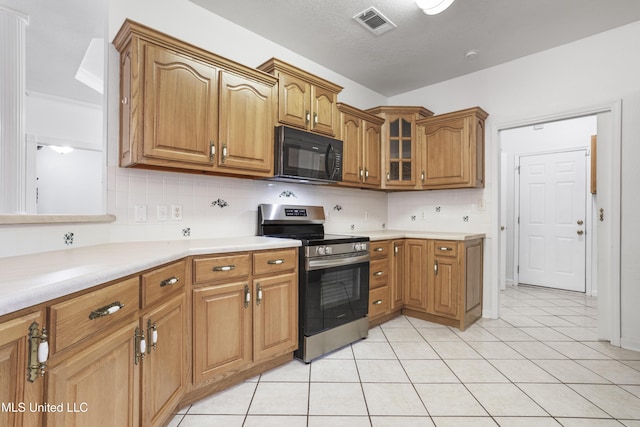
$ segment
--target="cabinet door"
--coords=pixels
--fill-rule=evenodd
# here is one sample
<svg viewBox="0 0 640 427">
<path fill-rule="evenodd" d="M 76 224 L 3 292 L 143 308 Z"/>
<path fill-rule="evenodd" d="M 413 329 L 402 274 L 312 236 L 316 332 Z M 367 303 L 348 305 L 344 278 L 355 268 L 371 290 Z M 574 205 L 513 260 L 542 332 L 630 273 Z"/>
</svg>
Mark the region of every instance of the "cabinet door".
<svg viewBox="0 0 640 427">
<path fill-rule="evenodd" d="M 431 265 L 433 269 L 430 282 L 429 291 L 429 303 L 428 312 L 432 314 L 457 319 L 459 314 L 460 298 L 460 271 L 458 257 L 434 256 Z"/>
<path fill-rule="evenodd" d="M 362 160 L 364 171 L 364 183 L 374 187 L 379 187 L 381 183 L 381 176 L 380 172 L 381 168 L 381 126 L 372 124 L 364 121 L 363 160 Z"/>
<path fill-rule="evenodd" d="M 247 174 L 255 176 L 273 176 L 274 136 L 276 90 L 275 86 L 252 80 L 226 72 L 220 72 L 219 132 L 218 163 L 219 170 L 229 169 L 236 173 Z"/>
<path fill-rule="evenodd" d="M 279 122 L 304 129 L 309 127 L 311 120 L 311 85 L 305 81 L 296 77 L 284 74 L 280 74 L 279 79 Z"/>
<path fill-rule="evenodd" d="M 161 425 L 168 419 L 183 396 L 185 391 L 187 379 L 187 362 L 186 296 L 183 292 L 142 317 L 141 327 L 145 332 L 147 343 L 147 354 L 142 363 L 142 381 L 141 400 L 142 426 L 156 426 Z M 153 343 L 154 330 L 157 337 L 155 347 Z"/>
<path fill-rule="evenodd" d="M 292 352 L 297 348 L 298 338 L 298 295 L 297 274 L 293 273 L 284 275 L 254 280 L 254 319 L 253 323 L 254 345 L 254 362 L 267 358 Z"/>
<path fill-rule="evenodd" d="M 175 166 L 172 161 L 180 162 L 180 167 L 201 169 L 205 166 L 213 167 L 213 160 L 211 156 L 211 145 L 217 137 L 218 104 L 217 87 L 217 71 L 213 66 L 176 54 L 169 50 L 149 44 L 143 44 L 145 53 L 143 113 L 144 117 L 144 156 L 155 160 L 147 163 L 168 166 Z"/>
<path fill-rule="evenodd" d="M 413 120 L 410 116 L 396 115 L 389 115 L 387 119 L 388 120 L 385 151 L 387 161 L 386 164 L 386 185 L 391 186 L 410 187 L 415 185 L 416 163 L 416 150 L 414 138 L 414 127 Z"/>
<path fill-rule="evenodd" d="M 424 168 L 425 176 L 424 185 L 428 186 L 469 184 L 471 180 L 470 171 L 470 140 L 468 119 L 457 118 L 425 126 L 424 137 Z"/>
<path fill-rule="evenodd" d="M 239 369 L 252 361 L 252 319 L 251 300 L 246 305 L 247 298 L 253 298 L 247 282 L 234 283 L 194 289 L 193 294 L 193 367 L 194 383 L 199 383 Z"/>
<path fill-rule="evenodd" d="M 338 121 L 337 98 L 336 93 L 316 86 L 312 86 L 312 110 L 311 125 L 310 129 L 316 132 L 325 134 L 334 137 L 336 134 L 336 128 Z"/>
<path fill-rule="evenodd" d="M 393 241 L 393 251 L 391 267 L 392 268 L 391 279 L 391 286 L 390 290 L 391 294 L 390 303 L 391 312 L 404 306 L 404 289 L 407 271 L 406 259 L 406 245 L 404 240 L 399 241 Z"/>
<path fill-rule="evenodd" d="M 341 139 L 343 140 L 342 175 L 342 182 L 360 184 L 364 173 L 361 163 L 362 155 L 362 121 L 353 115 L 342 113 L 342 120 Z"/>
<path fill-rule="evenodd" d="M 49 371 L 45 402 L 63 405 L 62 412 L 49 412 L 45 414 L 47 427 L 61 426 L 92 427 L 96 425 L 118 427 L 139 425 L 139 365 L 134 364 L 135 352 L 135 343 L 134 334 L 138 321 L 117 328 L 95 344 L 80 349 Z"/>
<path fill-rule="evenodd" d="M 3 406 L 0 412 L 0 425 L 9 427 L 36 426 L 42 425 L 41 418 L 42 412 L 37 410 L 29 410 L 43 401 L 43 386 L 44 378 L 39 376 L 32 382 L 27 381 L 26 375 L 28 363 L 28 355 L 29 347 L 28 338 L 30 325 L 34 322 L 38 323 L 40 329 L 43 325 L 42 314 L 38 311 L 0 324 L 0 379 L 0 401 Z"/>
<path fill-rule="evenodd" d="M 416 310 L 423 311 L 427 310 L 427 251 L 427 240 L 406 240 L 406 256 L 405 260 L 407 269 L 405 302 L 407 307 Z"/>
</svg>

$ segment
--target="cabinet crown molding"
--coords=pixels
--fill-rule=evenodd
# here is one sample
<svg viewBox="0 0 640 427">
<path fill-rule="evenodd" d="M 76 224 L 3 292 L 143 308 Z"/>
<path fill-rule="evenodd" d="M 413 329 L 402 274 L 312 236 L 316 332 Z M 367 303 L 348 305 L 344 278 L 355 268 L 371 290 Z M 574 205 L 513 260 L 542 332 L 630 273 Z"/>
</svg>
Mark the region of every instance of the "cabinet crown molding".
<svg viewBox="0 0 640 427">
<path fill-rule="evenodd" d="M 257 67 L 258 70 L 271 74 L 281 71 L 285 73 L 307 81 L 315 85 L 336 93 L 337 94 L 342 91 L 343 87 L 310 73 L 306 71 L 274 57 L 265 62 Z"/>
</svg>

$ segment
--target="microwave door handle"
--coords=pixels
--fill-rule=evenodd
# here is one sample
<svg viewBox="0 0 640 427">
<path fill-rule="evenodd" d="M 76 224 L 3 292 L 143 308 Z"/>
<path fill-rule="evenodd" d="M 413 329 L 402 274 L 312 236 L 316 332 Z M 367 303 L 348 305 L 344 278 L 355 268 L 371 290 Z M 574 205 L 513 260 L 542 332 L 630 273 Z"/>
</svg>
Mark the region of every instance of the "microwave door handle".
<svg viewBox="0 0 640 427">
<path fill-rule="evenodd" d="M 335 164 L 336 166 L 335 157 L 335 151 L 332 145 L 330 143 L 327 150 L 325 163 L 326 163 L 327 178 L 329 179 L 333 179 L 333 176 L 335 172 Z"/>
</svg>

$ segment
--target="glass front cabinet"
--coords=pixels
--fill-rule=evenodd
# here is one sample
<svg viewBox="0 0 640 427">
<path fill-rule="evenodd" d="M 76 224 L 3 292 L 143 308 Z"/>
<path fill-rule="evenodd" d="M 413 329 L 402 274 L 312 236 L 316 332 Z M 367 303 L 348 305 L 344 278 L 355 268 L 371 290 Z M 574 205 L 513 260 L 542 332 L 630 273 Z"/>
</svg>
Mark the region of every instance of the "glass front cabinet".
<svg viewBox="0 0 640 427">
<path fill-rule="evenodd" d="M 419 163 L 420 155 L 417 145 L 416 121 L 433 115 L 433 113 L 425 108 L 421 107 L 387 106 L 379 106 L 366 111 L 385 119 L 382 129 L 382 173 L 383 177 L 381 187 L 382 189 L 415 188 L 419 179 Z"/>
</svg>

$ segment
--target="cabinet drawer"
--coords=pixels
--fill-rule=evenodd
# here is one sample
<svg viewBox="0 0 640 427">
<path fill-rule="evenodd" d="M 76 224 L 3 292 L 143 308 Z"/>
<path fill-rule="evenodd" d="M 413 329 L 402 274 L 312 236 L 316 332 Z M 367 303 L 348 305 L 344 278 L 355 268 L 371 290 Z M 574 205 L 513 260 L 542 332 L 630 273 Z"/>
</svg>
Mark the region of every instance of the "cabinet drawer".
<svg viewBox="0 0 640 427">
<path fill-rule="evenodd" d="M 244 254 L 230 255 L 214 257 L 200 258 L 194 260 L 194 283 L 199 284 L 199 283 L 215 281 L 225 281 L 231 279 L 235 279 L 249 276 L 251 268 L 250 253 Z"/>
<path fill-rule="evenodd" d="M 253 254 L 253 271 L 255 275 L 269 274 L 289 271 L 293 271 L 297 265 L 298 261 L 297 253 L 297 249 L 288 249 L 284 250 L 258 252 Z"/>
<path fill-rule="evenodd" d="M 51 306 L 49 311 L 51 328 L 50 333 L 53 354 L 75 343 L 106 328 L 133 313 L 137 312 L 139 301 L 139 278 L 135 277 L 104 288 Z"/>
<path fill-rule="evenodd" d="M 435 240 L 434 243 L 434 254 L 437 256 L 446 256 L 457 257 L 457 241 Z"/>
<path fill-rule="evenodd" d="M 162 267 L 142 275 L 141 280 L 142 291 L 141 294 L 142 299 L 141 304 L 143 308 L 151 304 L 165 296 L 179 289 L 183 289 L 186 282 L 186 261 L 184 260 Z"/>
<path fill-rule="evenodd" d="M 389 263 L 388 259 L 383 259 L 379 260 L 374 260 L 370 262 L 370 289 L 375 289 L 384 286 L 388 283 L 389 273 Z"/>
<path fill-rule="evenodd" d="M 369 300 L 369 318 L 373 318 L 379 315 L 385 314 L 389 312 L 389 296 L 388 287 L 384 286 L 370 291 Z"/>
<path fill-rule="evenodd" d="M 388 257 L 390 250 L 390 241 L 378 241 L 374 242 L 370 242 L 370 255 L 371 259 L 378 259 Z"/>
</svg>

